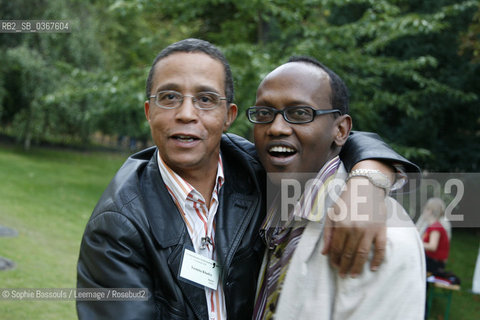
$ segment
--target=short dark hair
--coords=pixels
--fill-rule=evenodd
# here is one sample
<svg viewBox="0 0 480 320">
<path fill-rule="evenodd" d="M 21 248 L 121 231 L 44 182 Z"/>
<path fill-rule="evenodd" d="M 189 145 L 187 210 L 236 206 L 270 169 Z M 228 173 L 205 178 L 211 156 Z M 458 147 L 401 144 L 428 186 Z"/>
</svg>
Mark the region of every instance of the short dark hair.
<svg viewBox="0 0 480 320">
<path fill-rule="evenodd" d="M 234 99 L 234 87 L 232 74 L 229 63 L 221 51 L 215 46 L 209 42 L 204 40 L 190 38 L 179 41 L 168 46 L 159 53 L 154 60 L 147 79 L 146 86 L 146 94 L 148 99 L 151 94 L 155 66 L 158 61 L 174 53 L 181 52 L 189 52 L 187 53 L 201 52 L 206 54 L 212 58 L 219 61 L 223 64 L 225 73 L 225 93 L 228 103 L 232 103 Z"/>
<path fill-rule="evenodd" d="M 331 99 L 332 109 L 339 109 L 342 114 L 349 114 L 349 92 L 347 87 L 343 80 L 334 72 L 314 58 L 307 56 L 293 56 L 289 58 L 288 63 L 293 62 L 302 62 L 312 64 L 322 69 L 329 75 L 332 94 Z"/>
</svg>

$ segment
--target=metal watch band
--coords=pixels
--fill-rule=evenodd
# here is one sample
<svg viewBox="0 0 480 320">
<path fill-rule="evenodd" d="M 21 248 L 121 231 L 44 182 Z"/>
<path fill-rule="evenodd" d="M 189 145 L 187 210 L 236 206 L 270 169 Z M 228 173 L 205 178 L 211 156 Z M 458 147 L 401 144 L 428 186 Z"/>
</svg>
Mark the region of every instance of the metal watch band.
<svg viewBox="0 0 480 320">
<path fill-rule="evenodd" d="M 386 193 L 388 193 L 391 186 L 392 186 L 392 182 L 390 180 L 385 174 L 378 170 L 372 169 L 357 169 L 350 172 L 347 178 L 347 181 L 351 178 L 360 176 L 368 178 L 371 183 L 375 186 L 380 188 L 385 189 Z"/>
</svg>

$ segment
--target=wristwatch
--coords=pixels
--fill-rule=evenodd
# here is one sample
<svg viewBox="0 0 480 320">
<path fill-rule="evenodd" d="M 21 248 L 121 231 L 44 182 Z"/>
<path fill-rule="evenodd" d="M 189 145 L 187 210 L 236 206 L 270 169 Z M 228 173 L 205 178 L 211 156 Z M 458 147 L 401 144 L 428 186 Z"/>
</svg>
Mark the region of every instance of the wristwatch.
<svg viewBox="0 0 480 320">
<path fill-rule="evenodd" d="M 372 169 L 356 169 L 352 171 L 351 171 L 347 178 L 347 182 L 350 178 L 362 176 L 360 177 L 365 177 L 375 186 L 381 188 L 385 190 L 386 194 L 388 194 L 390 189 L 392 185 L 392 183 L 388 177 L 385 174 L 378 170 Z"/>
</svg>

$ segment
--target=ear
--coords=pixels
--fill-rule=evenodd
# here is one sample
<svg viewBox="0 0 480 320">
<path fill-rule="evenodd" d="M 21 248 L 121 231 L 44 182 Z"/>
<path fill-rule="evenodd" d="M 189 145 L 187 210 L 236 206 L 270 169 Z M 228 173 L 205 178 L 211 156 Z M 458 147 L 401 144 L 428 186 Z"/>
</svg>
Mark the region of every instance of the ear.
<svg viewBox="0 0 480 320">
<path fill-rule="evenodd" d="M 227 113 L 226 122 L 225 120 L 223 131 L 226 132 L 234 121 L 236 119 L 238 111 L 238 108 L 235 103 L 234 105 L 233 103 L 228 105 Z"/>
<path fill-rule="evenodd" d="M 340 147 L 344 145 L 348 137 L 352 127 L 352 120 L 350 116 L 348 115 L 342 115 L 335 120 L 335 132 L 334 143 L 338 146 Z"/>
<path fill-rule="evenodd" d="M 150 101 L 146 100 L 144 106 L 144 110 L 147 121 L 150 122 L 149 109 L 149 102 Z"/>
</svg>

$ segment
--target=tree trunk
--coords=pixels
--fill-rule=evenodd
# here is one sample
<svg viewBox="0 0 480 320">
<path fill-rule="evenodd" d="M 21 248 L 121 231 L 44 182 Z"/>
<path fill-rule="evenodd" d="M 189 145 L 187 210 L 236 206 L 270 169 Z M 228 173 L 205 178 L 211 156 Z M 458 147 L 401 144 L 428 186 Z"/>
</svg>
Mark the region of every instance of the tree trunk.
<svg viewBox="0 0 480 320">
<path fill-rule="evenodd" d="M 25 126 L 23 135 L 24 137 L 24 149 L 25 151 L 29 151 L 31 146 L 31 140 L 32 136 L 31 129 L 32 115 L 31 110 L 28 110 L 27 113 L 27 122 Z"/>
</svg>

